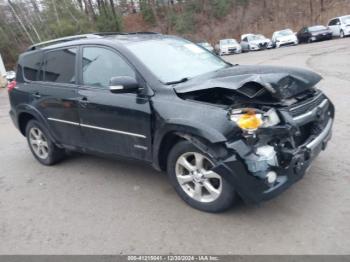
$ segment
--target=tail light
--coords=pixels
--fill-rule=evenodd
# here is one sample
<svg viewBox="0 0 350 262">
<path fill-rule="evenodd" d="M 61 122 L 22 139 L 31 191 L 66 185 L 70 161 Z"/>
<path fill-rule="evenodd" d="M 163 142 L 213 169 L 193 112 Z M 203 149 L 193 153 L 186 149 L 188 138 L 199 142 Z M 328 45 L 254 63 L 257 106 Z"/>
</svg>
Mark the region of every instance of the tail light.
<svg viewBox="0 0 350 262">
<path fill-rule="evenodd" d="M 8 87 L 8 92 L 12 91 L 16 86 L 16 80 L 11 81 L 9 84 L 8 82 L 7 89 Z"/>
</svg>

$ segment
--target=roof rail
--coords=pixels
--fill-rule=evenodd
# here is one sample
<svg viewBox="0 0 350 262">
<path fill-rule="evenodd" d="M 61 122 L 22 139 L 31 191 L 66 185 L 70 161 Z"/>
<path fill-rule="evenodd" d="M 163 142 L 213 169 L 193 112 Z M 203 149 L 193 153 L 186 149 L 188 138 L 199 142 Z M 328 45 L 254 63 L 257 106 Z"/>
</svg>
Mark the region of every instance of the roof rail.
<svg viewBox="0 0 350 262">
<path fill-rule="evenodd" d="M 87 38 L 100 38 L 101 36 L 97 34 L 81 34 L 83 35 L 79 35 L 64 37 L 55 39 L 43 42 L 38 43 L 30 46 L 27 50 L 27 51 L 31 51 L 36 49 L 39 47 L 55 44 L 66 42 L 76 40 Z"/>
<path fill-rule="evenodd" d="M 92 34 L 100 36 L 117 35 L 129 35 L 146 34 L 161 34 L 156 32 L 150 32 L 146 31 L 144 32 L 97 32 Z"/>
</svg>

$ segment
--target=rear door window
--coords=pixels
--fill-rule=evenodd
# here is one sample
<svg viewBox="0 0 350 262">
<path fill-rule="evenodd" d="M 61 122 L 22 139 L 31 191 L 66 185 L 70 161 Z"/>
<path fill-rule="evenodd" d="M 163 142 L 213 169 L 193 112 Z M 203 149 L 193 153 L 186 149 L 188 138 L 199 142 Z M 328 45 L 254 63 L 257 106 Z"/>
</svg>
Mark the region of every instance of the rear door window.
<svg viewBox="0 0 350 262">
<path fill-rule="evenodd" d="M 43 67 L 43 81 L 50 82 L 72 84 L 76 84 L 76 76 L 75 69 L 77 52 L 77 48 L 68 48 L 66 49 L 62 49 L 48 52 L 45 55 Z"/>
</svg>

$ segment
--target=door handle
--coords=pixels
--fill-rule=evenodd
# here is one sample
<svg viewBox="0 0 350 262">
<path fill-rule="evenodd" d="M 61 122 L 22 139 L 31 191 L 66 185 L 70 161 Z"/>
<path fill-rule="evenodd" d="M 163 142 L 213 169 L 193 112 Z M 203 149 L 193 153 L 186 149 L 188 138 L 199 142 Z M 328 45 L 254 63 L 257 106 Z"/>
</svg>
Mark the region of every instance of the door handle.
<svg viewBox="0 0 350 262">
<path fill-rule="evenodd" d="M 39 92 L 35 92 L 33 95 L 33 97 L 37 99 L 41 98 L 41 94 Z"/>
</svg>

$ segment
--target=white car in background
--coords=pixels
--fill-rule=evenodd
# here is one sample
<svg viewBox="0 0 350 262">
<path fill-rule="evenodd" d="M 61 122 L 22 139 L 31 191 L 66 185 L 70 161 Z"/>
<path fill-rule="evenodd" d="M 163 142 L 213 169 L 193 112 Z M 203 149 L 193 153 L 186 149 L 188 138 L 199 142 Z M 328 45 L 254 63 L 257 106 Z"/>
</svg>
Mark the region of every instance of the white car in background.
<svg viewBox="0 0 350 262">
<path fill-rule="evenodd" d="M 6 78 L 8 82 L 10 82 L 14 80 L 15 80 L 16 76 L 16 72 L 14 71 L 7 71 L 6 74 Z"/>
<path fill-rule="evenodd" d="M 213 47 L 210 43 L 206 42 L 201 42 L 197 44 L 211 52 L 214 52 L 214 48 Z"/>
<path fill-rule="evenodd" d="M 346 15 L 346 16 L 337 17 L 330 20 L 328 24 L 328 26 L 332 31 L 333 36 L 337 36 L 342 38 L 350 35 L 350 15 Z"/>
<path fill-rule="evenodd" d="M 276 47 L 277 48 L 288 45 L 296 45 L 299 43 L 296 34 L 290 29 L 287 29 L 283 30 L 274 32 L 273 36 L 272 37 L 272 41 Z"/>
<path fill-rule="evenodd" d="M 242 52 L 242 50 L 241 45 L 234 39 L 221 39 L 218 44 L 215 45 L 215 51 L 218 55 L 223 56 L 221 55 L 238 54 Z"/>
<path fill-rule="evenodd" d="M 273 46 L 272 41 L 264 36 L 260 34 L 259 35 L 251 34 L 246 34 L 241 36 L 241 42 L 242 50 L 243 52 L 250 51 L 264 50 L 265 49 L 272 48 Z"/>
</svg>

